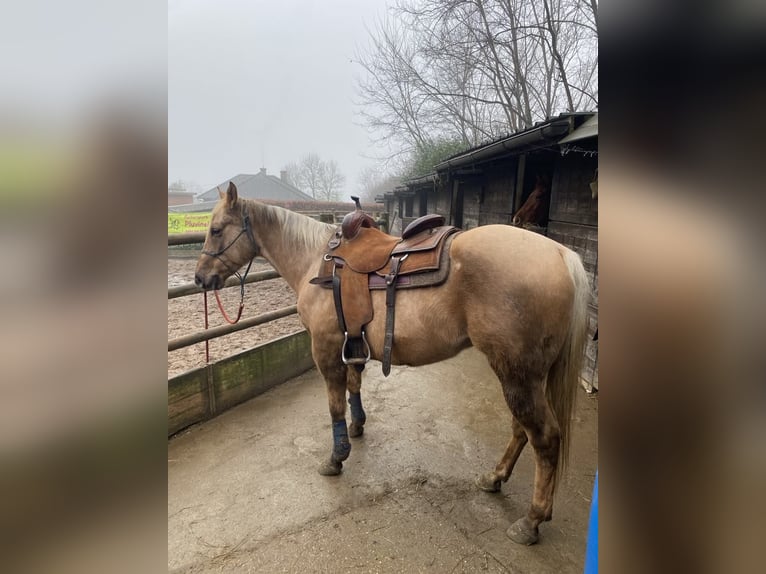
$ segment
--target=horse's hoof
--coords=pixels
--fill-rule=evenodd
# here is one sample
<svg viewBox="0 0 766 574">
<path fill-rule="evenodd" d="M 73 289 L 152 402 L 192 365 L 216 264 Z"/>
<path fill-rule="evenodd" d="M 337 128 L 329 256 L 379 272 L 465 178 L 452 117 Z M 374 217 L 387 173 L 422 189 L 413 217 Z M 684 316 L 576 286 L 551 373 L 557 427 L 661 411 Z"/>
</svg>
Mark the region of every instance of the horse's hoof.
<svg viewBox="0 0 766 574">
<path fill-rule="evenodd" d="M 515 522 L 506 532 L 506 535 L 513 541 L 519 544 L 528 546 L 537 543 L 539 538 L 539 531 L 537 527 L 533 527 L 527 518 L 523 517 Z"/>
<path fill-rule="evenodd" d="M 348 428 L 348 433 L 350 438 L 356 438 L 362 436 L 364 431 L 364 426 L 354 421 L 353 420 Z"/>
<path fill-rule="evenodd" d="M 475 483 L 477 487 L 483 491 L 493 493 L 499 492 L 501 489 L 501 480 L 494 478 L 494 473 L 487 473 L 476 478 Z"/>
<path fill-rule="evenodd" d="M 325 476 L 335 476 L 340 474 L 342 470 L 342 462 L 336 461 L 331 457 L 327 462 L 320 464 L 318 471 L 320 475 Z"/>
</svg>

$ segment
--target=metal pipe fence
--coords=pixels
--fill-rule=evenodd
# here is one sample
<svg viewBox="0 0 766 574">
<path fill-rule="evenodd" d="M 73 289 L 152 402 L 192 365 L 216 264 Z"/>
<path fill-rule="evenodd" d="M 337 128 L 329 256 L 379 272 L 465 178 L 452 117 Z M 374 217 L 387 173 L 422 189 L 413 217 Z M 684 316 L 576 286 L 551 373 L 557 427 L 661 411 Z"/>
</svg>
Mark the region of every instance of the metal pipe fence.
<svg viewBox="0 0 766 574">
<path fill-rule="evenodd" d="M 168 288 L 168 299 L 172 299 L 189 295 L 203 293 L 202 289 L 193 283 L 184 283 L 186 284 Z M 270 270 L 255 272 L 251 273 L 246 277 L 245 284 L 254 283 L 279 278 L 280 274 L 274 269 Z M 224 288 L 236 286 L 240 286 L 240 280 L 235 277 L 229 277 L 224 284 Z"/>
<path fill-rule="evenodd" d="M 194 333 L 175 338 L 168 341 L 168 352 L 173 351 L 199 343 L 224 336 L 251 327 L 274 321 L 297 313 L 297 306 L 293 305 L 241 320 L 237 323 L 218 326 Z M 205 233 L 199 232 L 190 233 L 168 234 L 168 246 L 199 244 L 204 243 Z M 202 293 L 202 289 L 192 282 L 168 288 L 168 300 L 172 299 Z M 279 278 L 279 273 L 273 269 L 249 274 L 244 283 L 248 284 Z M 241 282 L 235 277 L 231 277 L 224 282 L 224 288 L 239 287 Z"/>
</svg>

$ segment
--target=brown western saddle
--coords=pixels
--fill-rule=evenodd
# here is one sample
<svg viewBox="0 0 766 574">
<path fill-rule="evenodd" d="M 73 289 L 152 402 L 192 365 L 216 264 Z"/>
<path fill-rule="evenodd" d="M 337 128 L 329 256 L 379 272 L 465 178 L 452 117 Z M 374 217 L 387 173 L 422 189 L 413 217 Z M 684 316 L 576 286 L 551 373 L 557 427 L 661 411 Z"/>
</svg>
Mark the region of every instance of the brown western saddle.
<svg viewBox="0 0 766 574">
<path fill-rule="evenodd" d="M 344 364 L 353 365 L 361 371 L 371 355 L 364 328 L 373 318 L 371 290 L 386 289 L 386 318 L 383 363 L 383 372 L 386 377 L 390 373 L 394 328 L 395 297 L 397 289 L 435 286 L 444 282 L 449 274 L 449 247 L 459 229 L 453 226 L 444 226 L 444 217 L 434 214 L 422 216 L 409 224 L 400 238 L 383 233 L 370 215 L 362 211 L 358 197 L 352 196 L 357 208 L 345 216 L 340 227 L 328 243 L 328 251 L 324 254 L 319 275 L 310 282 L 332 289 L 340 328 L 345 337 L 341 355 Z"/>
</svg>

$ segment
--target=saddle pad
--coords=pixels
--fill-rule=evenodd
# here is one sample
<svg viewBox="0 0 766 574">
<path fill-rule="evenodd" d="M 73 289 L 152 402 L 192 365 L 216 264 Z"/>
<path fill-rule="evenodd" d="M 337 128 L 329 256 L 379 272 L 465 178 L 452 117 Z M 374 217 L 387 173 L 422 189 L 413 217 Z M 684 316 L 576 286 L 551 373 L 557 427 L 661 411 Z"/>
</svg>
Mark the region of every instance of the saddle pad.
<svg viewBox="0 0 766 574">
<path fill-rule="evenodd" d="M 414 239 L 418 240 L 404 252 L 400 252 L 401 244 L 397 245 L 392 254 L 402 256 L 406 253 L 408 257 L 402 262 L 399 274 L 400 276 L 436 270 L 440 267 L 443 252 L 447 244 L 446 240 L 460 229 L 450 226 L 434 228 L 431 233 L 424 234 Z M 377 275 L 385 276 L 388 272 L 388 267 L 384 267 L 376 271 Z"/>
<path fill-rule="evenodd" d="M 396 285 L 396 289 L 404 289 L 437 286 L 445 282 L 450 272 L 450 246 L 452 241 L 458 234 L 451 234 L 445 239 L 441 253 L 439 264 L 433 269 L 429 269 L 405 275 L 400 274 L 397 278 Z M 381 290 L 387 287 L 384 276 L 372 272 L 369 276 L 368 286 L 370 290 Z"/>
</svg>

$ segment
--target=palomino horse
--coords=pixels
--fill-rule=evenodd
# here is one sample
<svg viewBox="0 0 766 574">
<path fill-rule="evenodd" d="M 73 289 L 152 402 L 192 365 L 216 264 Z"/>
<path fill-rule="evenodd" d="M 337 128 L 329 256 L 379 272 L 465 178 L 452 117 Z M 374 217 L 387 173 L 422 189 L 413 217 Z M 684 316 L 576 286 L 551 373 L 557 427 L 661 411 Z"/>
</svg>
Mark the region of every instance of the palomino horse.
<svg viewBox="0 0 766 574">
<path fill-rule="evenodd" d="M 566 457 L 571 416 L 583 353 L 589 285 L 579 255 L 546 237 L 507 225 L 487 225 L 458 234 L 450 246 L 451 272 L 442 285 L 401 291 L 396 299 L 397 315 L 407 318 L 396 323 L 392 360 L 393 364 L 424 365 L 446 359 L 472 345 L 483 352 L 500 381 L 504 397 L 513 416 L 509 446 L 495 468 L 477 479 L 478 488 L 495 493 L 508 478 L 527 441 L 533 445 L 536 468 L 532 501 L 528 513 L 509 528 L 507 535 L 516 542 L 530 545 L 538 540 L 538 524 L 551 518 L 556 474 Z M 287 210 L 238 197 L 235 185 L 231 183 L 214 209 L 208 234 L 196 269 L 195 282 L 205 289 L 220 289 L 225 279 L 258 254 L 267 259 L 297 294 L 298 315 L 311 336 L 313 359 L 325 380 L 333 429 L 333 447 L 329 459 L 318 469 L 322 475 L 338 475 L 351 450 L 350 438 L 362 435 L 365 418 L 360 395 L 361 373 L 340 361 L 344 337 L 338 326 L 332 292 L 308 282 L 318 273 L 323 255 L 336 227 Z M 373 359 L 381 360 L 384 345 L 385 295 L 382 291 L 372 292 L 374 317 L 365 330 Z M 345 415 L 347 390 L 352 423 L 347 429 Z"/>
<path fill-rule="evenodd" d="M 523 227 L 527 225 L 541 225 L 547 219 L 550 200 L 550 182 L 546 176 L 537 176 L 535 187 L 519 210 L 512 216 L 512 224 L 516 226 Z"/>
</svg>

